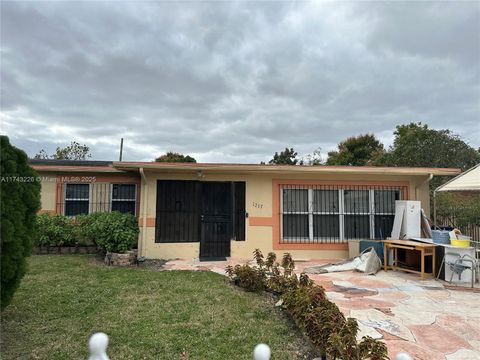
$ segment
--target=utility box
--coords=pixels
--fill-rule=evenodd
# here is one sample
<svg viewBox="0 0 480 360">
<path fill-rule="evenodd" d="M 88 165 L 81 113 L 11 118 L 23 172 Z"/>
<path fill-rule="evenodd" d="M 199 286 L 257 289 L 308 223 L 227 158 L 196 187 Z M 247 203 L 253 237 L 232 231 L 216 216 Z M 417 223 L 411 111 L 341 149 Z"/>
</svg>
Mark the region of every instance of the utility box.
<svg viewBox="0 0 480 360">
<path fill-rule="evenodd" d="M 421 201 L 405 200 L 395 200 L 395 214 L 394 229 L 396 224 L 400 230 L 398 239 L 406 239 L 417 238 L 421 237 Z M 392 235 L 393 237 L 393 230 Z"/>
</svg>

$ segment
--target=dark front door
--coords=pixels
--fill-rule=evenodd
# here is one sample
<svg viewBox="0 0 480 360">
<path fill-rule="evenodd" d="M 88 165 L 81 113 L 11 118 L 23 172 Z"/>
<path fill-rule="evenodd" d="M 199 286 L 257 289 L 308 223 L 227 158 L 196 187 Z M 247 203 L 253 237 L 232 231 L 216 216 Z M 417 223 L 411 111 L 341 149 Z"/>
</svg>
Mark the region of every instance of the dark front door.
<svg viewBox="0 0 480 360">
<path fill-rule="evenodd" d="M 221 258 L 230 256 L 230 242 L 232 234 L 232 183 L 228 182 L 202 182 L 202 203 L 200 253 L 200 258 Z"/>
</svg>

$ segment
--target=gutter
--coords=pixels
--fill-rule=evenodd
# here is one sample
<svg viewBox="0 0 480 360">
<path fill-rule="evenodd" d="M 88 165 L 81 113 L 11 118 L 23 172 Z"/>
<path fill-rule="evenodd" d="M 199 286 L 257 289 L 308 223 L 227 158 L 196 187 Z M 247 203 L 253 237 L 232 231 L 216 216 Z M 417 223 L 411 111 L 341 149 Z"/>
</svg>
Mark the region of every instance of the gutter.
<svg viewBox="0 0 480 360">
<path fill-rule="evenodd" d="M 143 198 L 142 209 L 142 232 L 138 255 L 144 257 L 146 253 L 145 245 L 146 241 L 147 217 L 147 207 L 148 191 L 147 180 L 142 166 L 139 170 L 142 180 L 142 194 L 141 198 Z"/>
<path fill-rule="evenodd" d="M 427 179 L 420 184 L 420 186 L 426 185 L 425 184 L 430 182 L 433 178 L 433 173 L 430 173 Z M 416 200 L 419 200 L 418 189 L 419 186 L 415 186 L 415 196 Z M 435 192 L 434 194 L 434 214 L 435 212 Z M 430 194 L 429 194 L 428 204 L 430 207 Z M 431 212 L 430 215 L 431 217 Z M 429 191 L 427 192 L 429 193 Z M 435 214 L 434 215 L 435 217 Z"/>
<path fill-rule="evenodd" d="M 422 186 L 431 181 L 434 175 L 432 174 L 434 173 L 430 173 L 428 178 L 419 185 Z M 416 186 L 415 189 L 415 196 L 418 201 L 418 187 L 420 186 Z"/>
</svg>

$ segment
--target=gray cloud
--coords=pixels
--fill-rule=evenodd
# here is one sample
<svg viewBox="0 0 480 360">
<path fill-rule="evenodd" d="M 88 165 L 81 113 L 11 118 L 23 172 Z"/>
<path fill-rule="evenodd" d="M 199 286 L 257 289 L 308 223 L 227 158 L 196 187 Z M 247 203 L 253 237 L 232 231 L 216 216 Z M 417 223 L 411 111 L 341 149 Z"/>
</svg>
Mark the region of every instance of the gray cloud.
<svg viewBox="0 0 480 360">
<path fill-rule="evenodd" d="M 12 142 L 32 155 L 42 148 L 50 150 L 74 140 L 90 145 L 95 159 L 116 159 L 120 137 L 125 137 L 125 159 L 149 160 L 168 150 L 192 154 L 200 161 L 258 162 L 269 159 L 274 152 L 291 145 L 302 155 L 321 147 L 325 153 L 346 137 L 372 131 L 388 145 L 396 124 L 421 120 L 436 128 L 451 128 L 474 146 L 480 147 L 480 2 L 410 2 L 318 2 L 234 2 L 68 2 L 1 2 L 1 130 L 12 138 Z"/>
</svg>

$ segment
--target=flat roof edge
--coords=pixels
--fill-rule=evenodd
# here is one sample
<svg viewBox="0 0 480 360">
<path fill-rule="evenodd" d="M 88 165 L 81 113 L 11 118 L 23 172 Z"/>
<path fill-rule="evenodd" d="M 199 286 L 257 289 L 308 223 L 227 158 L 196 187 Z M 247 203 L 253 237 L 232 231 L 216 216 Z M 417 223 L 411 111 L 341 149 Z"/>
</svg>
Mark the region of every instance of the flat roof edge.
<svg viewBox="0 0 480 360">
<path fill-rule="evenodd" d="M 188 163 L 166 163 L 144 162 L 114 162 L 113 167 L 120 169 L 134 169 L 141 168 L 154 170 L 177 171 L 225 171 L 229 172 L 242 171 L 261 173 L 281 172 L 288 173 L 354 173 L 377 174 L 422 175 L 430 175 L 428 174 L 450 176 L 459 174 L 462 170 L 455 168 L 424 168 L 386 167 L 379 167 L 367 166 L 363 167 L 343 166 L 310 166 L 288 165 L 239 164 Z"/>
<path fill-rule="evenodd" d="M 65 172 L 79 173 L 83 172 L 90 173 L 117 173 L 115 174 L 123 173 L 127 172 L 110 166 L 64 166 L 40 165 L 32 165 L 30 166 L 38 172 L 54 172 L 58 173 Z"/>
</svg>

